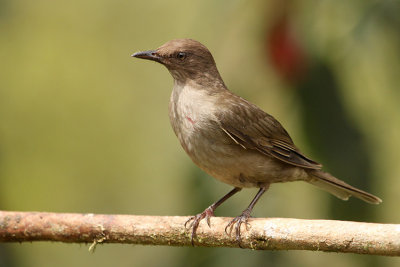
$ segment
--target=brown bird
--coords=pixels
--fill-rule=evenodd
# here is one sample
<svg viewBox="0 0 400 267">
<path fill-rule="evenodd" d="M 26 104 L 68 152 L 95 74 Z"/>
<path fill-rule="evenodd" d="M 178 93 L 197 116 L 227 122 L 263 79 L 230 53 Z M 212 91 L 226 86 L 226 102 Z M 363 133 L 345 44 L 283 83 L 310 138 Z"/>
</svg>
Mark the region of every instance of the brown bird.
<svg viewBox="0 0 400 267">
<path fill-rule="evenodd" d="M 243 222 L 247 226 L 251 211 L 258 200 L 266 191 L 272 183 L 296 181 L 305 181 L 326 190 L 342 200 L 347 200 L 351 195 L 371 204 L 379 204 L 382 200 L 371 194 L 351 186 L 344 182 L 321 170 L 322 165 L 305 156 L 294 144 L 290 136 L 278 121 L 255 105 L 228 90 L 219 73 L 212 55 L 206 47 L 197 41 L 190 39 L 176 39 L 168 42 L 155 50 L 140 52 L 131 55 L 135 57 L 155 61 L 164 65 L 174 78 L 174 84 L 169 106 L 169 117 L 174 131 L 182 146 L 193 162 L 210 175 L 227 184 L 234 186 L 234 189 L 199 214 L 190 218 L 184 225 L 192 228 L 192 243 L 201 220 L 205 219 L 210 227 L 210 217 L 214 216 L 214 210 L 230 197 L 244 188 L 256 187 L 260 189 L 255 197 L 241 215 L 235 218 L 226 226 L 225 230 L 229 235 L 235 226 L 236 238 L 240 244 L 240 229 Z"/>
</svg>

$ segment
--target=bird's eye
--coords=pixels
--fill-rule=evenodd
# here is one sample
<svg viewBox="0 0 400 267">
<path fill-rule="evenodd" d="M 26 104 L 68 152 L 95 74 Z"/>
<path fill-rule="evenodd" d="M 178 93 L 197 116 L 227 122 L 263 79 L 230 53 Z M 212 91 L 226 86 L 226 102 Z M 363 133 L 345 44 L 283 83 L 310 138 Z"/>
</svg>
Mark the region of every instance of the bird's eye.
<svg viewBox="0 0 400 267">
<path fill-rule="evenodd" d="M 176 58 L 180 59 L 181 60 L 185 59 L 186 57 L 186 53 L 182 52 L 180 52 L 176 54 Z"/>
</svg>

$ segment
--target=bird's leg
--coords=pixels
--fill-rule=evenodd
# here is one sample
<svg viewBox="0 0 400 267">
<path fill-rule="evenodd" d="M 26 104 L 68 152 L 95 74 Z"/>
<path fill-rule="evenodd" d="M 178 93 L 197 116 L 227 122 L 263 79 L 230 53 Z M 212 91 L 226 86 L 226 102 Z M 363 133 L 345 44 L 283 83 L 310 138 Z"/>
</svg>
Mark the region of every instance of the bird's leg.
<svg viewBox="0 0 400 267">
<path fill-rule="evenodd" d="M 236 239 L 240 246 L 241 236 L 240 230 L 242 222 L 243 223 L 245 223 L 246 227 L 247 230 L 248 228 L 248 220 L 253 209 L 255 205 L 261 196 L 265 193 L 268 188 L 269 187 L 262 187 L 258 192 L 248 207 L 244 210 L 240 216 L 236 217 L 226 226 L 225 231 L 228 235 L 231 235 L 232 230 L 235 225 L 235 227 Z"/>
<path fill-rule="evenodd" d="M 214 212 L 217 207 L 218 207 L 229 198 L 242 189 L 240 188 L 236 187 L 233 189 L 228 193 L 220 199 L 211 205 L 203 211 L 203 212 L 189 218 L 185 223 L 185 227 L 188 229 L 192 228 L 191 241 L 191 242 L 194 247 L 194 240 L 196 233 L 198 227 L 201 220 L 205 218 L 209 227 L 211 227 L 210 220 L 210 218 L 214 216 Z M 187 224 L 190 223 L 189 225 Z"/>
</svg>

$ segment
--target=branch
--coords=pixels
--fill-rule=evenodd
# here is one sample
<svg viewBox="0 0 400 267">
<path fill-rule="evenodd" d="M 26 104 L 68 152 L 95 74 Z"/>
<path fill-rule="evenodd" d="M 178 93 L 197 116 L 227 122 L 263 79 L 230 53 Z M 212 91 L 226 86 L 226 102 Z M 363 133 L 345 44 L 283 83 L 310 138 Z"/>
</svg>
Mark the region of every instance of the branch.
<svg viewBox="0 0 400 267">
<path fill-rule="evenodd" d="M 188 217 L 176 217 L 80 214 L 33 212 L 14 212 L 0 211 L 0 242 L 51 241 L 82 243 L 92 243 L 91 250 L 99 243 L 123 243 L 149 245 L 191 246 L 190 231 L 184 228 L 184 224 Z M 400 225 L 326 220 L 308 220 L 277 218 L 251 218 L 248 231 L 243 225 L 241 247 L 257 250 L 316 250 L 334 252 L 342 252 L 377 255 L 400 256 Z M 195 246 L 210 247 L 240 247 L 233 236 L 228 236 L 223 230 L 232 218 L 212 217 L 210 229 L 203 220 L 198 228 Z"/>
</svg>

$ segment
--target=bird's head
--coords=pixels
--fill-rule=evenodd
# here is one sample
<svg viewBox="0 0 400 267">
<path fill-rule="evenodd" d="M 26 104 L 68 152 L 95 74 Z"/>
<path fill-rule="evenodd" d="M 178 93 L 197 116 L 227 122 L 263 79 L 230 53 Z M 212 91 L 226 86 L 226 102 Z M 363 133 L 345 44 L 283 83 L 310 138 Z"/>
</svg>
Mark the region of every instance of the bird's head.
<svg viewBox="0 0 400 267">
<path fill-rule="evenodd" d="M 131 57 L 146 59 L 158 62 L 167 67 L 176 82 L 186 82 L 187 80 L 196 81 L 199 83 L 212 82 L 216 79 L 221 79 L 214 60 L 209 50 L 199 42 L 191 39 L 175 39 L 168 42 L 155 50 L 152 50 L 134 53 Z"/>
</svg>

